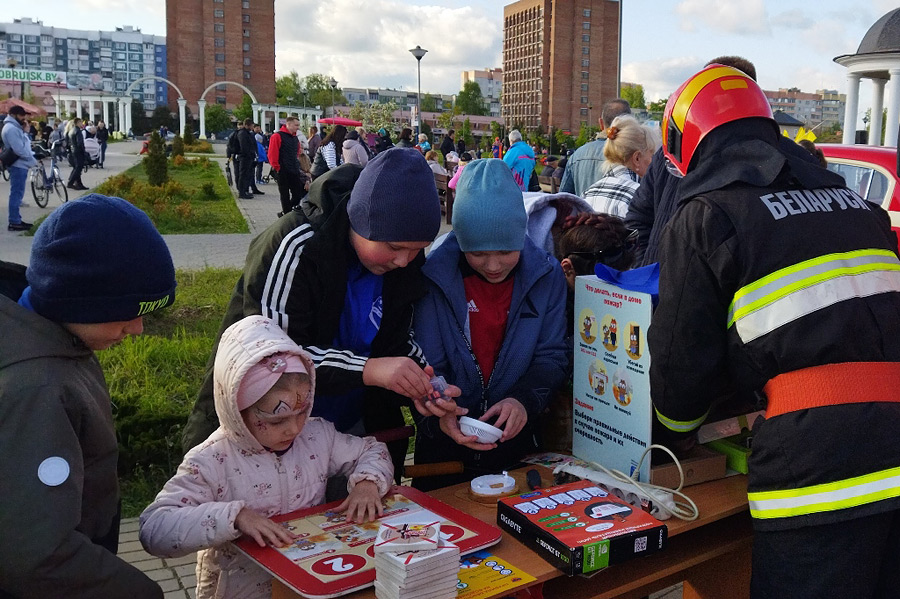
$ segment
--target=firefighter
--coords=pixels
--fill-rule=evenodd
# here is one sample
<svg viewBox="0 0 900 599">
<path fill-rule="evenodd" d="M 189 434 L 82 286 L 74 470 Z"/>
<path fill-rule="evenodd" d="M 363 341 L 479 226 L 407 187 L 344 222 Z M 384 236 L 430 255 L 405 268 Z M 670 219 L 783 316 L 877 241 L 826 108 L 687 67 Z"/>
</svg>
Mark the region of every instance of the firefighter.
<svg viewBox="0 0 900 599">
<path fill-rule="evenodd" d="M 779 133 L 765 95 L 752 79 L 732 67 L 713 64 L 691 77 L 669 99 L 663 119 L 663 150 L 671 170 L 682 177 L 679 210 L 670 222 L 661 243 L 659 304 L 649 331 L 651 389 L 657 417 L 675 443 L 689 436 L 702 424 L 715 398 L 733 396 L 733 391 L 760 392 L 767 403 L 767 414 L 754 425 L 748 484 L 754 534 L 751 594 L 754 598 L 896 597 L 900 590 L 900 325 L 900 263 L 896 239 L 885 211 L 845 187 L 842 177 L 777 150 Z"/>
</svg>

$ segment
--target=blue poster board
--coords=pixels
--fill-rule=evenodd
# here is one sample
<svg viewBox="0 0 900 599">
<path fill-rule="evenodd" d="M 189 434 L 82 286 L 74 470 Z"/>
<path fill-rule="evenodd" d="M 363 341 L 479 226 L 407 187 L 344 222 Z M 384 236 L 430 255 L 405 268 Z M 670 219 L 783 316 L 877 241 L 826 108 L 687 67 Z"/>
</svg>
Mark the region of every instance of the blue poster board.
<svg viewBox="0 0 900 599">
<path fill-rule="evenodd" d="M 628 291 L 591 276 L 576 277 L 575 295 L 573 455 L 584 460 L 596 462 L 631 475 L 636 469 L 641 456 L 651 442 L 652 410 L 649 375 L 650 357 L 647 348 L 646 335 L 652 315 L 651 295 Z M 649 481 L 650 457 L 644 459 L 639 476 L 639 481 Z"/>
</svg>

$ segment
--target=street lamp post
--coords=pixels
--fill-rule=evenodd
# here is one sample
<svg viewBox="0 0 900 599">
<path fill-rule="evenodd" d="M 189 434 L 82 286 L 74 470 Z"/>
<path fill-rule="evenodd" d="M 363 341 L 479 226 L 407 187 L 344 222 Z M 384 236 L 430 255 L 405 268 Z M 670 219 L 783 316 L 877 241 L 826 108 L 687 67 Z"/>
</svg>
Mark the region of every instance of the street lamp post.
<svg viewBox="0 0 900 599">
<path fill-rule="evenodd" d="M 329 84 L 332 89 L 332 96 L 331 100 L 332 108 L 332 118 L 336 117 L 335 110 L 335 106 L 334 95 L 335 89 L 338 83 L 334 78 L 330 78 Z"/>
<path fill-rule="evenodd" d="M 79 95 L 79 102 L 76 114 L 77 119 L 82 117 L 83 106 L 82 101 L 82 94 L 83 88 L 80 84 L 78 87 Z"/>
<path fill-rule="evenodd" d="M 286 98 L 289 104 L 288 108 L 292 107 L 294 98 L 293 96 L 287 96 Z M 286 111 L 286 117 L 291 116 L 290 111 Z"/>
<path fill-rule="evenodd" d="M 418 45 L 414 48 L 408 51 L 417 59 L 417 81 L 418 85 L 417 90 L 417 102 L 416 106 L 417 110 L 416 129 L 416 135 L 418 136 L 421 130 L 421 123 L 422 119 L 421 110 L 421 59 L 428 51 Z"/>
</svg>

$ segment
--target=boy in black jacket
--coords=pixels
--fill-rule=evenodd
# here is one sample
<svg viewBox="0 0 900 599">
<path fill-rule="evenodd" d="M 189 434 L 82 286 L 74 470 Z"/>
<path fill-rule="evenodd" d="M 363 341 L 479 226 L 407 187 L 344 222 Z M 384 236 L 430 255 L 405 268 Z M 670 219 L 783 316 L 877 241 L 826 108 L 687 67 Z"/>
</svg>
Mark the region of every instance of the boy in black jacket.
<svg viewBox="0 0 900 599">
<path fill-rule="evenodd" d="M 357 165 L 344 165 L 317 179 L 310 188 L 307 214 L 294 210 L 280 219 L 252 242 L 242 277 L 238 282 L 222 323 L 222 329 L 248 315 L 261 314 L 278 323 L 300 345 L 312 355 L 318 377 L 314 415 L 333 421 L 340 432 L 363 434 L 404 425 L 400 408 L 405 398 L 419 400 L 432 390 L 421 350 L 412 337 L 412 304 L 424 295 L 425 288 L 421 268 L 424 263 L 423 249 L 435 238 L 440 226 L 440 207 L 431 171 L 421 154 L 414 149 L 392 148 L 375 157 L 363 171 Z M 211 373 L 215 352 L 209 362 L 207 375 L 182 438 L 184 452 L 203 441 L 218 425 L 213 400 Z M 403 440 L 390 447 L 396 464 L 401 466 L 407 442 Z"/>
</svg>

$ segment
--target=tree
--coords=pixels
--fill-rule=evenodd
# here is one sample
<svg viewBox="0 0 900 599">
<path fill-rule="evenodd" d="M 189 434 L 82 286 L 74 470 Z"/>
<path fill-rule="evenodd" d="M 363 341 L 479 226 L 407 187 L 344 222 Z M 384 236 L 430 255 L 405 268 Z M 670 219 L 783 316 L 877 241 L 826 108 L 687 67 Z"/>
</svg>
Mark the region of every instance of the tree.
<svg viewBox="0 0 900 599">
<path fill-rule="evenodd" d="M 531 145 L 536 146 L 540 149 L 543 149 L 549 146 L 549 137 L 544 132 L 543 125 L 539 125 L 528 134 L 528 141 Z"/>
<path fill-rule="evenodd" d="M 493 141 L 496 137 L 502 140 L 503 134 L 504 136 L 501 124 L 497 121 L 491 121 L 490 125 L 491 133 L 491 142 L 493 145 Z"/>
<path fill-rule="evenodd" d="M 184 156 L 185 148 L 185 142 L 180 134 L 176 134 L 173 139 L 172 150 L 171 154 L 173 159 L 177 156 Z"/>
<path fill-rule="evenodd" d="M 328 75 L 317 73 L 308 75 L 304 78 L 304 82 L 310 106 L 330 107 L 332 104 L 332 89 L 329 82 L 333 78 Z M 347 100 L 339 88 L 334 88 L 334 101 L 335 105 L 347 105 Z"/>
<path fill-rule="evenodd" d="M 298 75 L 297 71 L 293 70 L 287 75 L 276 78 L 276 100 L 278 104 L 302 105 L 304 92 L 303 83 Z"/>
<path fill-rule="evenodd" d="M 459 109 L 462 114 L 478 115 L 482 116 L 487 114 L 487 109 L 485 105 L 480 87 L 477 82 L 471 81 L 467 81 L 457 96 L 455 107 Z"/>
<path fill-rule="evenodd" d="M 438 125 L 445 130 L 456 129 L 458 121 L 457 117 L 460 113 L 457 107 L 451 108 L 453 109 L 442 112 L 437 119 Z"/>
<path fill-rule="evenodd" d="M 630 106 L 634 109 L 645 109 L 647 104 L 644 95 L 644 90 L 642 84 L 632 84 L 628 85 L 623 85 L 621 92 L 621 97 L 629 102 Z"/>
<path fill-rule="evenodd" d="M 350 110 L 350 118 L 361 121 L 367 130 L 376 131 L 380 128 L 384 128 L 389 131 L 393 129 L 392 114 L 398 108 L 395 102 L 391 101 L 383 103 L 367 104 L 358 101 Z"/>
<path fill-rule="evenodd" d="M 561 129 L 557 129 L 554 133 L 554 137 L 559 147 L 565 145 L 567 149 L 574 149 L 574 140 L 572 136 L 565 130 Z"/>
<path fill-rule="evenodd" d="M 132 131 L 137 135 L 141 135 L 151 129 L 150 121 L 146 115 L 146 111 L 141 101 L 137 100 L 133 100 L 131 103 L 131 117 Z"/>
<path fill-rule="evenodd" d="M 469 118 L 467 117 L 464 121 L 457 135 L 458 140 L 460 137 L 465 143 L 467 148 L 474 146 L 474 138 L 471 131 L 471 123 Z"/>
<path fill-rule="evenodd" d="M 216 103 L 207 105 L 205 109 L 205 118 L 206 130 L 210 132 L 221 132 L 232 128 L 231 120 L 228 114 L 222 105 Z"/>
<path fill-rule="evenodd" d="M 426 94 L 422 97 L 421 104 L 421 108 L 422 112 L 437 112 L 437 105 L 436 98 L 430 94 Z"/>
<path fill-rule="evenodd" d="M 654 102 L 648 103 L 648 110 L 650 117 L 655 120 L 661 121 L 664 114 L 665 108 L 667 101 L 666 99 L 661 99 Z"/>
<path fill-rule="evenodd" d="M 174 129 L 174 120 L 168 106 L 164 105 L 159 105 L 154 110 L 150 119 L 150 127 L 155 130 L 158 130 L 159 128 L 164 126 L 168 129 Z"/>
<path fill-rule="evenodd" d="M 158 132 L 155 129 L 151 134 L 148 146 L 148 154 L 143 158 L 143 163 L 148 179 L 148 184 L 159 187 L 163 185 L 168 181 L 167 162 L 164 143 Z"/>
<path fill-rule="evenodd" d="M 242 122 L 248 118 L 254 119 L 251 99 L 248 94 L 244 94 L 242 100 L 241 104 L 234 108 L 232 112 L 233 116 L 240 122 Z"/>
</svg>

